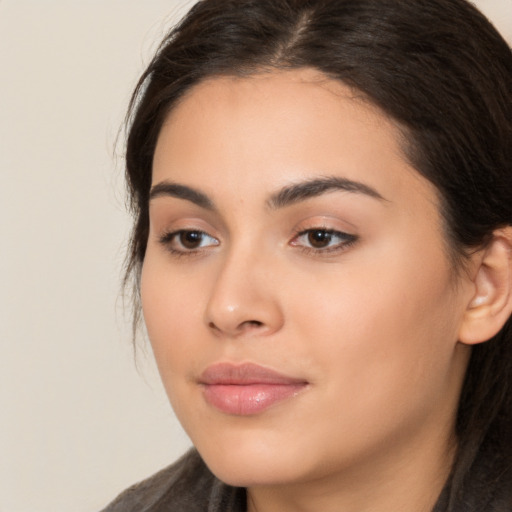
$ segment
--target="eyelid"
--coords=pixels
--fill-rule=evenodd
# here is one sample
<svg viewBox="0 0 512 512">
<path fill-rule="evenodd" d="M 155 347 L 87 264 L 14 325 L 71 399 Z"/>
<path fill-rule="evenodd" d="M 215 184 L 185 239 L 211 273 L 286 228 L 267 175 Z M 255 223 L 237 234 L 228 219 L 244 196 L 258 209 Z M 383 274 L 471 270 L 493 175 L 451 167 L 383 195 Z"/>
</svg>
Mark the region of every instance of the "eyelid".
<svg viewBox="0 0 512 512">
<path fill-rule="evenodd" d="M 336 255 L 346 250 L 353 245 L 359 240 L 358 236 L 341 230 L 323 226 L 324 225 L 320 225 L 302 229 L 298 229 L 290 241 L 290 245 L 299 249 L 308 254 L 323 256 L 329 256 Z M 340 241 L 334 245 L 328 245 L 325 247 L 316 247 L 308 246 L 307 243 L 302 244 L 297 241 L 301 238 L 316 231 L 319 232 L 323 232 L 338 238 Z"/>
<path fill-rule="evenodd" d="M 220 245 L 220 241 L 214 236 L 205 231 L 206 230 L 191 227 L 189 228 L 183 228 L 167 230 L 158 236 L 158 241 L 171 255 L 179 257 L 186 256 L 191 257 L 199 255 L 208 251 L 212 248 Z M 197 233 L 214 241 L 214 243 L 209 243 L 206 245 L 200 245 L 197 247 L 188 248 L 181 243 L 176 241 L 180 236 L 187 233 Z M 177 247 L 172 245 L 177 242 Z"/>
<path fill-rule="evenodd" d="M 170 241 L 180 235 L 186 233 L 197 233 L 201 235 L 205 235 L 207 237 L 217 241 L 217 243 L 210 245 L 219 245 L 217 238 L 211 235 L 207 232 L 203 230 L 199 229 L 191 228 L 179 228 L 181 229 L 171 230 L 167 231 L 160 235 L 159 240 L 164 243 Z"/>
<path fill-rule="evenodd" d="M 223 228 L 222 224 L 216 216 L 207 211 L 203 211 L 193 204 L 183 201 L 171 198 L 160 198 L 150 205 L 149 214 L 150 231 L 154 237 L 159 238 L 164 232 L 168 233 L 181 230 L 187 230 L 202 231 L 216 238 L 220 228 Z"/>
</svg>

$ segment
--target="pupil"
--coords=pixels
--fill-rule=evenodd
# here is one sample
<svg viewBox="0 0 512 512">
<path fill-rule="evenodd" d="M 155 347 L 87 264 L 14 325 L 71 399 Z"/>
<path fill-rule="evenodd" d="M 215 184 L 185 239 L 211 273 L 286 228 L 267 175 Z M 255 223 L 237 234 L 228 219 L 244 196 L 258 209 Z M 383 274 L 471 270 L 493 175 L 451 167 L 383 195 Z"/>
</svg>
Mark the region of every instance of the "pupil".
<svg viewBox="0 0 512 512">
<path fill-rule="evenodd" d="M 331 234 L 325 231 L 321 230 L 316 230 L 318 231 L 313 231 L 308 234 L 308 240 L 311 245 L 316 248 L 326 247 L 330 242 L 332 238 Z"/>
<path fill-rule="evenodd" d="M 180 241 L 182 245 L 186 248 L 191 249 L 197 248 L 200 244 L 202 239 L 202 233 L 197 231 L 189 231 L 180 233 Z"/>
</svg>

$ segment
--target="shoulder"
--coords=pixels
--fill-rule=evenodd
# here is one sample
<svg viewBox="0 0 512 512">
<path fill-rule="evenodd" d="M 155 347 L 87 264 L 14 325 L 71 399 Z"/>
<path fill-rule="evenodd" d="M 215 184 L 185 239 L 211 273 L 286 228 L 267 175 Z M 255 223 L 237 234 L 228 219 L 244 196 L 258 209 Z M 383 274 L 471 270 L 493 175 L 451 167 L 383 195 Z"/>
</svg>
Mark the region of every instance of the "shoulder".
<svg viewBox="0 0 512 512">
<path fill-rule="evenodd" d="M 228 512 L 245 512 L 245 490 L 228 486 L 219 481 L 209 470 L 195 450 L 191 450 L 175 463 L 145 480 L 134 485 L 123 492 L 109 505 L 100 512 Z"/>
</svg>

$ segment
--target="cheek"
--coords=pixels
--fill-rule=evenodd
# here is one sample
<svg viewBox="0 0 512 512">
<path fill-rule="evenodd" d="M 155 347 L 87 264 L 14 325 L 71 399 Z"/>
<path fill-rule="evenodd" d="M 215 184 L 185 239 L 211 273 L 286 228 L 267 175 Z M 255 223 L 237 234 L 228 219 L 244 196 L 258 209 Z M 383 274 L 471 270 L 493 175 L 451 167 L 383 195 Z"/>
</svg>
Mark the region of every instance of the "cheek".
<svg viewBox="0 0 512 512">
<path fill-rule="evenodd" d="M 155 358 L 165 386 L 169 386 L 174 375 L 182 374 L 189 365 L 184 363 L 194 361 L 194 344 L 190 342 L 195 338 L 194 328 L 198 325 L 198 321 L 201 317 L 199 309 L 202 293 L 197 284 L 191 281 L 185 283 L 173 273 L 169 272 L 168 266 L 148 251 L 141 275 L 141 300 L 144 320 Z"/>
<path fill-rule="evenodd" d="M 313 286 L 306 285 L 310 291 L 295 302 L 296 335 L 309 341 L 307 349 L 315 354 L 316 362 L 326 369 L 320 379 L 333 387 L 341 387 L 341 394 L 347 391 L 346 384 L 350 383 L 347 400 L 356 386 L 362 398 L 372 402 L 377 401 L 387 394 L 388 398 L 404 396 L 409 393 L 427 393 L 437 385 L 442 386 L 447 376 L 457 335 L 458 324 L 454 293 L 450 281 L 450 271 L 442 254 L 432 252 L 429 264 L 425 260 L 418 265 L 407 265 L 405 255 L 401 260 L 395 254 L 378 259 L 379 264 L 368 265 L 363 261 L 359 264 L 352 263 L 337 275 L 324 276 Z"/>
</svg>

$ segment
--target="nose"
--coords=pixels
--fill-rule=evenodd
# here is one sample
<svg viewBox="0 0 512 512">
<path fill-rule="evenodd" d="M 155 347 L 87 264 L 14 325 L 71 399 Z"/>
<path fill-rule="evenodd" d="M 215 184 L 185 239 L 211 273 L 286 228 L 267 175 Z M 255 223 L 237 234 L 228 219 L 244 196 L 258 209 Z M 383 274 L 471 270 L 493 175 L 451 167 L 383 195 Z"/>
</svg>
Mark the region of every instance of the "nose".
<svg viewBox="0 0 512 512">
<path fill-rule="evenodd" d="M 205 321 L 208 327 L 217 335 L 229 338 L 235 338 L 249 336 L 267 336 L 281 329 L 284 322 L 283 312 L 278 299 L 278 291 L 275 280 L 272 276 L 272 258 L 257 257 L 246 250 L 246 253 L 231 254 L 221 263 L 210 293 L 205 312 Z"/>
</svg>

